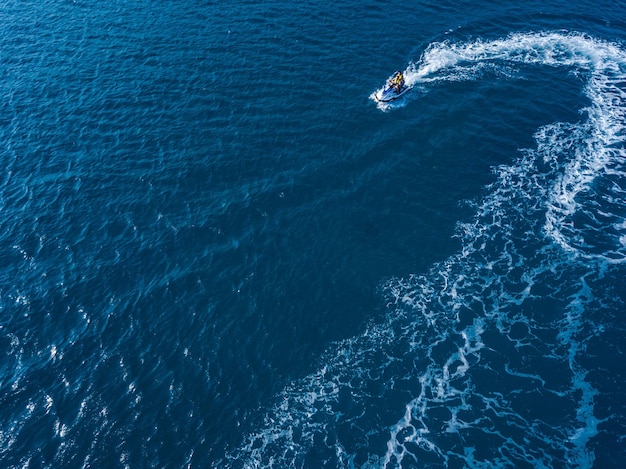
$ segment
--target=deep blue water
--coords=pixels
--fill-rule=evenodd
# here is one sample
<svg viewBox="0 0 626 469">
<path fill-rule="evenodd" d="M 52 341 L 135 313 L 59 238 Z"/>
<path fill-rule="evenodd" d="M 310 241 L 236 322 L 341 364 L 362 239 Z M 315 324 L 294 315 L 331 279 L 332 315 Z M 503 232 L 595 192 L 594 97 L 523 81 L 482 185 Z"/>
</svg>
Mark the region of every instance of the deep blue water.
<svg viewBox="0 0 626 469">
<path fill-rule="evenodd" d="M 626 341 L 622 317 L 626 309 L 626 3 L 620 1 L 436 2 L 252 2 L 42 1 L 37 3 L 8 0 L 0 10 L 0 254 L 0 467 L 307 467 L 582 467 L 623 467 L 626 462 Z M 403 99 L 388 105 L 376 104 L 373 95 L 395 70 L 403 70 L 412 89 Z"/>
</svg>

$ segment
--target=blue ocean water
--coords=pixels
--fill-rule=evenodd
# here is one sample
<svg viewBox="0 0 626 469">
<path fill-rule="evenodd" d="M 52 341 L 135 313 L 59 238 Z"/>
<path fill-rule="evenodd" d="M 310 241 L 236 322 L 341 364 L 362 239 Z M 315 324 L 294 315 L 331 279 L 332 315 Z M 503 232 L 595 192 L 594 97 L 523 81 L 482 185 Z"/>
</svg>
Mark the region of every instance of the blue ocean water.
<svg viewBox="0 0 626 469">
<path fill-rule="evenodd" d="M 8 0 L 0 10 L 0 241 L 0 467 L 192 467 L 197 468 L 622 467 L 626 462 L 625 334 L 622 319 L 626 297 L 626 3 L 621 1 L 423 2 L 252 2 L 42 1 L 37 3 Z M 412 89 L 403 99 L 382 105 L 373 96 L 395 70 L 403 70 Z"/>
</svg>

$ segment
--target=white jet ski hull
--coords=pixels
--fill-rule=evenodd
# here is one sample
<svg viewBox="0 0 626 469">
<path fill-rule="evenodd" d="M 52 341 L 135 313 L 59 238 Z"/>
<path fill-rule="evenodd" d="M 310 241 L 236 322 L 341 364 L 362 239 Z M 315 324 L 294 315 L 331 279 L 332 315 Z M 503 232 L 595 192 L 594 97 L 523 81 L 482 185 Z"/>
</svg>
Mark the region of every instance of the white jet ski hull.
<svg viewBox="0 0 626 469">
<path fill-rule="evenodd" d="M 375 95 L 375 99 L 380 102 L 389 102 L 398 99 L 408 91 L 412 88 L 406 85 L 404 85 L 398 92 L 394 86 L 385 85 L 385 87 L 381 90 L 377 91 Z"/>
</svg>

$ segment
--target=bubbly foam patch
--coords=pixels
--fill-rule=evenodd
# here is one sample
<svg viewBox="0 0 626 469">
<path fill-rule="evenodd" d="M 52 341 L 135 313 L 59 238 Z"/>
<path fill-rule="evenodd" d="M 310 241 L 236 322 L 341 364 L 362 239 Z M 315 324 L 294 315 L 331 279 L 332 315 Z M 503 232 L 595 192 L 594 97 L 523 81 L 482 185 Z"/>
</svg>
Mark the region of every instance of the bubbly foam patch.
<svg viewBox="0 0 626 469">
<path fill-rule="evenodd" d="M 406 80 L 411 85 L 480 78 L 486 67 L 519 64 L 559 67 L 580 72 L 586 79 L 584 91 L 591 103 L 581 124 L 554 123 L 536 131 L 537 148 L 522 152 L 514 164 L 495 168 L 496 178 L 470 221 L 459 225 L 460 252 L 433 266 L 427 274 L 387 280 L 383 286 L 389 313 L 385 322 L 371 325 L 364 334 L 339 343 L 322 359 L 326 366 L 285 388 L 254 431 L 223 462 L 235 467 L 493 467 L 515 467 L 523 464 L 535 467 L 592 466 L 595 456 L 589 442 L 597 435 L 599 420 L 594 416 L 595 391 L 579 359 L 591 337 L 603 330 L 591 323 L 594 311 L 602 309 L 602 292 L 593 287 L 608 266 L 626 262 L 626 227 L 624 171 L 624 91 L 626 80 L 626 55 L 619 46 L 578 34 L 536 33 L 512 35 L 502 40 L 431 44 L 420 60 L 406 68 Z"/>
</svg>

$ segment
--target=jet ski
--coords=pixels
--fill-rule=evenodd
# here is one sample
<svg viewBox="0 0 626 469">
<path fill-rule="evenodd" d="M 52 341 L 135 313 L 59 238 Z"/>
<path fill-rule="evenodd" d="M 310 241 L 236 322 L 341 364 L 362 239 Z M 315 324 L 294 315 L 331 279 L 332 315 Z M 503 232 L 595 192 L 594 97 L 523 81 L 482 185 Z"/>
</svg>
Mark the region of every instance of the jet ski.
<svg viewBox="0 0 626 469">
<path fill-rule="evenodd" d="M 380 102 L 389 102 L 397 99 L 406 93 L 411 87 L 406 84 L 402 75 L 401 72 L 396 72 L 392 77 L 388 79 L 383 88 L 375 93 L 375 99 Z"/>
</svg>

